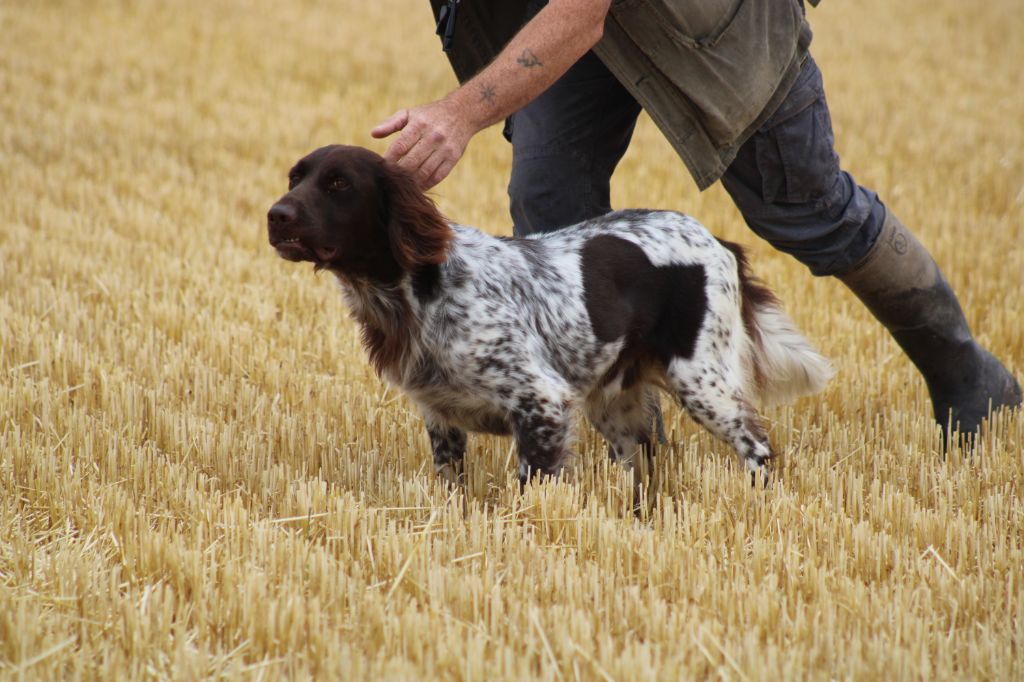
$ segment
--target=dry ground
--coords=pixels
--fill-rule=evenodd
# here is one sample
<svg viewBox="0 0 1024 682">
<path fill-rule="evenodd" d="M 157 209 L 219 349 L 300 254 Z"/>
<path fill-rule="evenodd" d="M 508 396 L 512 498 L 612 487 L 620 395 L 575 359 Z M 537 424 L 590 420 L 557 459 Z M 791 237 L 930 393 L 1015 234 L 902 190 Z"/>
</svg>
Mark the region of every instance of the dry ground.
<svg viewBox="0 0 1024 682">
<path fill-rule="evenodd" d="M 581 433 L 578 479 L 516 493 L 507 439 L 472 439 L 469 485 L 451 500 L 432 478 L 426 438 L 408 403 L 372 376 L 331 278 L 279 260 L 265 242 L 264 216 L 293 160 L 320 144 L 337 141 L 373 145 L 366 131 L 396 108 L 438 96 L 452 85 L 422 0 L 267 2 L 183 0 L 172 2 L 0 0 L 0 637 L 0 678 L 141 678 L 550 679 L 1011 679 L 1024 677 L 1023 417 L 997 420 L 975 457 L 941 458 L 923 384 L 886 335 L 835 281 L 817 280 L 748 233 L 720 188 L 699 195 L 656 131 L 645 122 L 617 179 L 616 205 L 686 209 L 722 236 L 752 245 L 755 266 L 840 371 L 826 394 L 770 414 L 773 441 L 785 454 L 781 482 L 768 492 L 751 490 L 729 452 L 673 409 L 667 416 L 674 446 L 658 461 L 658 506 L 644 521 L 629 515 L 628 487 L 590 431 Z M 982 339 L 1020 373 L 1024 363 L 1022 300 L 1024 189 L 1024 8 L 1018 0 L 967 3 L 954 0 L 826 2 L 811 14 L 844 159 L 864 183 L 877 188 L 939 258 Z M 509 149 L 494 129 L 475 140 L 462 166 L 434 194 L 449 216 L 504 233 Z"/>
</svg>

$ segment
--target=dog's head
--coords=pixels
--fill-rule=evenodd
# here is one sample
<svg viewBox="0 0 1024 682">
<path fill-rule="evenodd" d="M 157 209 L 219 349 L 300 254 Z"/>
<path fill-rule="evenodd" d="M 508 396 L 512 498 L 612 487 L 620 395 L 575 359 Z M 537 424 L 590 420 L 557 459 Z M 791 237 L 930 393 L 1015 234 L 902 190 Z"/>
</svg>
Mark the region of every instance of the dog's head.
<svg viewBox="0 0 1024 682">
<path fill-rule="evenodd" d="M 376 153 L 357 147 L 334 145 L 318 149 L 297 162 L 288 174 L 289 191 L 272 206 L 268 213 L 269 242 L 287 260 L 313 262 L 318 269 L 327 268 L 345 277 L 391 282 L 425 264 L 439 264 L 445 260 L 452 230 L 431 200 L 417 188 L 412 178 L 386 162 Z"/>
</svg>

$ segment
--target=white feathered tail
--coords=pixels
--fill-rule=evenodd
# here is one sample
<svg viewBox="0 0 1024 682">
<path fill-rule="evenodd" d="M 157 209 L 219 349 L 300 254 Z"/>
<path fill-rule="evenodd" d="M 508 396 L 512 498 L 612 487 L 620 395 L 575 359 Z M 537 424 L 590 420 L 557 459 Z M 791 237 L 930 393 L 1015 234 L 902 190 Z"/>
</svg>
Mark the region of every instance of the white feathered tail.
<svg viewBox="0 0 1024 682">
<path fill-rule="evenodd" d="M 817 352 L 784 311 L 775 295 L 750 274 L 742 247 L 723 241 L 724 245 L 736 255 L 742 300 L 741 310 L 748 341 L 744 362 L 749 380 L 748 399 L 762 407 L 789 403 L 799 397 L 821 392 L 835 373 L 831 363 Z"/>
<path fill-rule="evenodd" d="M 758 332 L 751 335 L 749 349 L 754 384 L 751 388 L 751 398 L 761 406 L 769 406 L 789 403 L 799 397 L 820 392 L 835 373 L 829 361 L 817 352 L 777 303 L 756 305 L 753 311 L 753 325 Z"/>
</svg>

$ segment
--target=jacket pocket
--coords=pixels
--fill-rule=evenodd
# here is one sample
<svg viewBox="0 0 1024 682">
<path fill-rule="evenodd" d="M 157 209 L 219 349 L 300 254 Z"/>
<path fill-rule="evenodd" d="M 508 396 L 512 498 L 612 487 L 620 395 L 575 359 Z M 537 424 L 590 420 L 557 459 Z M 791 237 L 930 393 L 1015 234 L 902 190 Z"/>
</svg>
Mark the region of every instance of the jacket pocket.
<svg viewBox="0 0 1024 682">
<path fill-rule="evenodd" d="M 821 80 L 821 75 L 816 66 L 805 70 L 782 106 L 754 136 L 757 163 L 762 179 L 762 194 L 766 204 L 827 204 L 840 171 L 839 160 L 834 150 L 834 134 Z"/>
<path fill-rule="evenodd" d="M 610 19 L 618 24 L 634 45 L 613 45 L 609 49 L 640 50 L 692 104 L 698 121 L 718 147 L 733 145 L 760 115 L 795 58 L 802 39 L 809 40 L 799 0 L 705 0 L 686 2 L 667 0 L 620 0 L 612 5 Z"/>
</svg>

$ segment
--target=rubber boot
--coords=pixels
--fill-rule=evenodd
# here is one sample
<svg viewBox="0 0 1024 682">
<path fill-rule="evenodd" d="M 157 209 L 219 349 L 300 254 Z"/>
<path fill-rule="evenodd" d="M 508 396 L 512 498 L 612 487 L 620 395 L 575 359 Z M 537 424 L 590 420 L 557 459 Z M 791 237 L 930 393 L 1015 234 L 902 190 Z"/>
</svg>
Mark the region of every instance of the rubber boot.
<svg viewBox="0 0 1024 682">
<path fill-rule="evenodd" d="M 1000 361 L 975 341 L 954 292 L 927 251 L 888 209 L 880 236 L 866 257 L 850 271 L 837 277 L 857 295 L 875 317 L 885 326 L 925 379 L 933 405 L 935 419 L 942 428 L 944 447 L 950 447 L 951 429 L 958 430 L 960 444 L 970 447 L 983 419 L 1000 407 L 1016 407 L 1022 403 L 1021 386 Z"/>
</svg>

